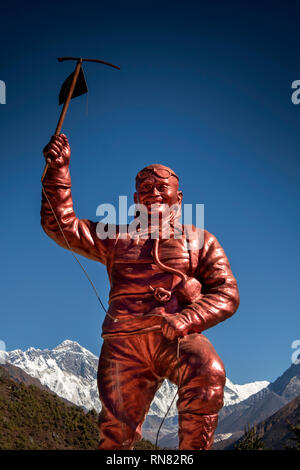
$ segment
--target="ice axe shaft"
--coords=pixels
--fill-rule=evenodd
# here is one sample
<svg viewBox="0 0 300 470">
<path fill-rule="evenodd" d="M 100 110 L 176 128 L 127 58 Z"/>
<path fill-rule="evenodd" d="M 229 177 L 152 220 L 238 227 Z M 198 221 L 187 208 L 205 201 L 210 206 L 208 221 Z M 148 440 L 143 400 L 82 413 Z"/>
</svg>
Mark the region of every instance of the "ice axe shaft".
<svg viewBox="0 0 300 470">
<path fill-rule="evenodd" d="M 72 82 L 70 86 L 68 94 L 62 110 L 61 113 L 54 135 L 59 135 L 67 112 L 68 107 L 72 97 L 77 80 L 81 68 L 82 60 L 83 59 L 78 59 L 75 69 Z"/>
</svg>

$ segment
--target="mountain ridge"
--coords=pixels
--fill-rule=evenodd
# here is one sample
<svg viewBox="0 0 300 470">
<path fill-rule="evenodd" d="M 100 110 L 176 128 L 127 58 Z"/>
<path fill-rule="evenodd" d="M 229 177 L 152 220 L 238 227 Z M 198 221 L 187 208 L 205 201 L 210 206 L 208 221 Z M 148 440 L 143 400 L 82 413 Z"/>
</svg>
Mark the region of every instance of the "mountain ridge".
<svg viewBox="0 0 300 470">
<path fill-rule="evenodd" d="M 295 436 L 291 429 L 291 425 L 299 425 L 300 421 L 300 395 L 299 395 L 266 419 L 260 422 L 256 426 L 256 433 L 262 440 L 265 445 L 265 450 L 284 450 L 293 448 L 295 444 L 294 440 Z M 227 440 L 214 443 L 214 450 L 234 450 L 243 438 L 243 432 L 236 432 L 229 436 Z"/>
<path fill-rule="evenodd" d="M 253 426 L 266 419 L 275 413 L 281 408 L 286 405 L 300 394 L 300 364 L 292 364 L 286 371 L 273 382 L 263 389 L 252 395 L 242 402 L 226 407 L 221 410 L 219 415 L 220 419 L 220 423 L 218 427 L 218 432 L 223 433 L 236 432 L 244 430 L 248 426 Z"/>
</svg>

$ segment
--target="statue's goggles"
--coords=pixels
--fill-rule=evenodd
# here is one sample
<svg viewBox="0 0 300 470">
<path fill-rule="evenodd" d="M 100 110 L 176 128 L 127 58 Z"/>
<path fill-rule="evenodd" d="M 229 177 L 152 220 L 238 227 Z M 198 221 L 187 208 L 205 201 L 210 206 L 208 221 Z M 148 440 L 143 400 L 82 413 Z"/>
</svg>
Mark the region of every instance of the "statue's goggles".
<svg viewBox="0 0 300 470">
<path fill-rule="evenodd" d="M 137 175 L 137 179 L 140 180 L 142 180 L 153 174 L 161 178 L 168 178 L 171 176 L 173 176 L 177 178 L 178 180 L 178 176 L 171 170 L 158 168 L 150 168 L 148 169 L 144 169 L 140 171 Z"/>
</svg>

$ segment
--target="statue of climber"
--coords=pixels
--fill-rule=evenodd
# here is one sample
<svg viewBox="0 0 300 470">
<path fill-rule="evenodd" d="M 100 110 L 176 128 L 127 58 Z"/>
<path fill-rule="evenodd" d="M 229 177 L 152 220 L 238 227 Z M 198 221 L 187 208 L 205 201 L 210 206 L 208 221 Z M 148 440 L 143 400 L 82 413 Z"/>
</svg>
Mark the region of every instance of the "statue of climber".
<svg viewBox="0 0 300 470">
<path fill-rule="evenodd" d="M 61 246 L 106 265 L 110 282 L 109 307 L 102 328 L 103 343 L 99 360 L 98 385 L 102 408 L 99 418 L 100 450 L 121 450 L 132 449 L 136 441 L 141 440 L 141 427 L 155 394 L 165 378 L 178 386 L 179 450 L 207 450 L 211 448 L 220 410 L 223 405 L 223 392 L 226 378 L 223 364 L 209 340 L 203 335 L 203 331 L 232 316 L 238 308 L 239 298 L 237 284 L 224 251 L 215 237 L 207 231 L 183 226 L 183 237 L 176 237 L 176 209 L 181 207 L 182 199 L 178 177 L 171 169 L 159 164 L 149 165 L 137 174 L 134 202 L 147 208 L 150 217 L 152 207 L 172 207 L 170 214 L 170 236 L 153 238 L 149 228 L 149 236 L 132 236 L 129 230 L 121 235 L 120 225 L 115 227 L 116 236 L 112 238 L 99 237 L 99 223 L 77 218 L 73 209 L 69 168 L 70 148 L 66 135 L 54 136 L 44 150 L 45 159 L 52 160 L 45 178 L 41 214 L 41 224 L 48 236 Z"/>
</svg>

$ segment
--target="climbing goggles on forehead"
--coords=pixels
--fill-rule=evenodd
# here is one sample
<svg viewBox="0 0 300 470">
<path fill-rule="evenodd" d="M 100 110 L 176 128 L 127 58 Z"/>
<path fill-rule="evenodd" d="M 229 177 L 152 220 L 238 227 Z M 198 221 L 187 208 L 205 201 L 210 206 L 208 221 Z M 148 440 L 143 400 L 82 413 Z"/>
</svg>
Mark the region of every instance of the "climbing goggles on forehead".
<svg viewBox="0 0 300 470">
<path fill-rule="evenodd" d="M 155 175 L 161 178 L 170 178 L 168 177 L 172 176 L 176 177 L 178 181 L 179 180 L 178 176 L 171 170 L 164 168 L 159 168 L 156 167 L 152 168 L 146 168 L 142 170 L 137 174 L 136 179 L 137 180 L 142 180 L 154 174 Z"/>
</svg>

